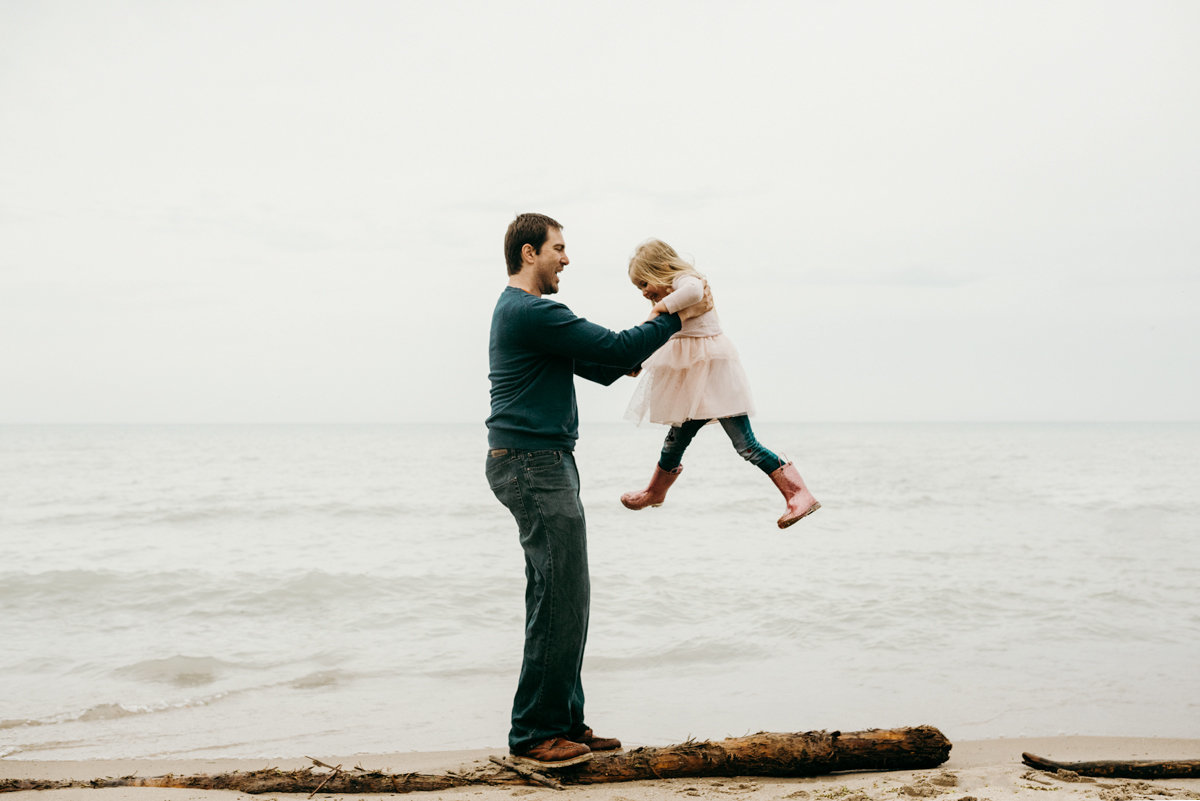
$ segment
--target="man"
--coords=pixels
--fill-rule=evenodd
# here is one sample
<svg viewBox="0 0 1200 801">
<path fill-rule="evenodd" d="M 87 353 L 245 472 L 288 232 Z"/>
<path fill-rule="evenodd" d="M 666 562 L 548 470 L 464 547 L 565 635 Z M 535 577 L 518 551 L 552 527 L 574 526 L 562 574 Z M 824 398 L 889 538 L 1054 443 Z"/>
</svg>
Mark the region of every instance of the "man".
<svg viewBox="0 0 1200 801">
<path fill-rule="evenodd" d="M 618 739 L 596 737 L 584 718 L 584 696 L 580 676 L 588 625 L 590 594 L 584 511 L 579 496 L 580 483 L 572 451 L 579 432 L 573 377 L 578 376 L 607 385 L 631 371 L 682 327 L 679 315 L 668 313 L 617 333 L 576 316 L 564 305 L 543 297 L 558 292 L 560 272 L 569 264 L 560 223 L 542 214 L 521 214 L 509 225 L 504 244 L 509 280 L 494 309 L 490 338 L 491 413 L 487 420 L 489 443 L 486 472 L 492 491 L 515 517 L 525 558 L 527 584 L 524 656 L 513 706 L 509 746 L 514 757 L 541 767 L 559 767 L 588 761 L 595 751 L 620 749 Z M 712 309 L 711 297 L 683 311 L 691 316 Z"/>
</svg>

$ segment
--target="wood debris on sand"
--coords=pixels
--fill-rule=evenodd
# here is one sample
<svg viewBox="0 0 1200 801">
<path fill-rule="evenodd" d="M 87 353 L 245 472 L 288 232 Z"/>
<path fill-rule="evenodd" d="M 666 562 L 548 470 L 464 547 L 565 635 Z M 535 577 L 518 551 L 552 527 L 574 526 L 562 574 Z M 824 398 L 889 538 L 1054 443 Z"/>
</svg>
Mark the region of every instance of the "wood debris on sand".
<svg viewBox="0 0 1200 801">
<path fill-rule="evenodd" d="M 808 777 L 844 771 L 915 770 L 935 767 L 947 761 L 952 743 L 933 726 L 848 732 L 763 733 L 720 741 L 692 741 L 664 747 L 644 747 L 627 751 L 599 753 L 590 762 L 554 771 L 553 780 L 566 784 L 588 784 L 702 776 L 751 776 Z M 472 785 L 526 785 L 530 780 L 501 764 L 481 765 L 464 772 L 390 774 L 358 767 L 347 770 L 314 760 L 314 765 L 302 770 L 284 771 L 274 769 L 208 774 L 68 780 L 0 779 L 0 792 L 67 788 L 156 787 L 236 791 L 250 794 L 283 793 L 379 794 L 445 790 Z"/>
<path fill-rule="evenodd" d="M 1047 772 L 1068 771 L 1082 776 L 1095 777 L 1146 779 L 1200 778 L 1200 759 L 1194 760 L 1153 761 L 1121 760 L 1073 762 L 1059 762 L 1025 752 L 1021 755 L 1024 764 Z"/>
</svg>

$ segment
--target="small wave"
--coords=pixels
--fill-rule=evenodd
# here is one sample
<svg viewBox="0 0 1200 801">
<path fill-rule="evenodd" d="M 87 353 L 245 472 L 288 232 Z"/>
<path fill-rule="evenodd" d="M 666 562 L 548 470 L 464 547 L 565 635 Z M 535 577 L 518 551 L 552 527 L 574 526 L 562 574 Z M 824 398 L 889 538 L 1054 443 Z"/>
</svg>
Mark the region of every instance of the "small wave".
<svg viewBox="0 0 1200 801">
<path fill-rule="evenodd" d="M 625 656 L 596 656 L 587 658 L 587 668 L 600 671 L 617 671 L 642 669 L 648 666 L 683 667 L 689 666 L 729 664 L 765 658 L 771 654 L 767 649 L 744 642 L 736 642 L 693 639 L 656 652 L 649 652 Z"/>
<path fill-rule="evenodd" d="M 338 669 L 318 670 L 295 678 L 272 681 L 171 702 L 165 701 L 146 704 L 118 703 L 99 703 L 80 710 L 74 710 L 37 718 L 11 719 L 0 720 L 0 731 L 76 723 L 89 723 L 118 720 L 131 717 L 206 707 L 229 699 L 279 688 L 310 690 L 334 687 L 347 683 L 348 679 L 368 674 L 357 674 Z M 161 680 L 181 685 L 171 677 L 189 676 L 187 672 L 197 666 L 209 666 L 242 667 L 236 664 L 205 657 L 185 657 L 180 656 L 157 660 L 147 660 L 113 671 L 136 676 L 159 676 Z"/>
<path fill-rule="evenodd" d="M 168 684 L 178 687 L 196 687 L 211 684 L 230 670 L 242 666 L 211 657 L 197 657 L 181 655 L 171 657 L 145 660 L 118 668 L 112 672 L 118 676 L 139 681 Z"/>
<path fill-rule="evenodd" d="M 433 669 L 421 672 L 421 675 L 441 679 L 466 679 L 489 676 L 499 676 L 510 675 L 513 671 L 513 665 L 506 663 L 496 663 L 488 666 L 469 666 Z"/>
<path fill-rule="evenodd" d="M 294 689 L 318 689 L 336 686 L 342 683 L 346 675 L 342 670 L 325 670 L 308 674 L 288 682 L 288 686 Z"/>
<path fill-rule="evenodd" d="M 421 511 L 420 507 L 407 503 L 352 503 L 331 501 L 316 503 L 305 503 L 300 499 L 289 499 L 283 504 L 227 504 L 223 506 L 204 505 L 186 509 L 152 512 L 130 522 L 163 523 L 201 523 L 219 520 L 254 520 L 259 521 L 297 517 L 308 518 L 332 517 L 341 519 L 372 518 L 390 519 L 408 516 Z"/>
<path fill-rule="evenodd" d="M 441 504 L 414 505 L 410 503 L 357 503 L 335 502 L 307 503 L 299 499 L 288 499 L 286 503 L 222 503 L 208 498 L 170 506 L 129 506 L 113 509 L 58 512 L 31 515 L 22 521 L 26 526 L 47 528 L 104 525 L 126 527 L 149 525 L 174 525 L 205 524 L 224 521 L 267 521 L 293 518 L 384 519 L 400 518 L 433 510 L 445 511 Z M 485 507 L 481 505 L 468 511 L 472 515 Z"/>
<path fill-rule="evenodd" d="M 0 601 L 12 600 L 30 606 L 54 608 L 65 604 L 69 608 L 83 599 L 101 598 L 106 605 L 163 608 L 165 598 L 182 590 L 189 590 L 199 584 L 213 584 L 212 579 L 186 571 L 120 571 L 113 569 L 58 569 L 38 572 L 22 572 L 8 571 L 0 573 Z"/>
<path fill-rule="evenodd" d="M 194 708 L 206 706 L 224 697 L 225 693 L 173 703 L 163 703 L 144 705 L 130 705 L 114 703 L 97 704 L 80 711 L 68 712 L 36 719 L 16 719 L 0 720 L 0 730 L 8 730 L 20 728 L 58 725 L 67 723 L 103 721 L 180 709 Z"/>
<path fill-rule="evenodd" d="M 129 707 L 119 704 L 110 703 L 93 706 L 77 716 L 74 720 L 85 722 L 112 720 L 134 716 L 157 710 L 149 708 Z"/>
<path fill-rule="evenodd" d="M 248 612 L 260 615 L 282 614 L 295 615 L 318 606 L 324 612 L 332 599 L 351 617 L 366 604 L 376 604 L 382 599 L 405 599 L 397 608 L 405 619 L 429 616 L 427 606 L 450 594 L 458 606 L 470 599 L 487 599 L 494 591 L 498 580 L 468 576 L 458 577 L 436 574 L 404 577 L 398 581 L 396 576 L 316 570 L 280 575 L 264 573 L 205 574 L 192 571 L 133 571 L 70 569 L 31 573 L 10 571 L 0 572 L 0 604 L 11 600 L 27 609 L 76 609 L 83 598 L 94 599 L 106 610 L 124 609 L 140 614 L 173 610 L 183 616 L 220 617 Z M 196 674 L 219 673 L 230 665 L 185 665 L 183 672 Z M 97 607 L 90 603 L 86 611 L 95 612 Z"/>
<path fill-rule="evenodd" d="M 30 726 L 47 725 L 53 721 L 42 721 L 31 719 L 6 719 L 0 721 L 0 730 L 6 730 Z"/>
</svg>

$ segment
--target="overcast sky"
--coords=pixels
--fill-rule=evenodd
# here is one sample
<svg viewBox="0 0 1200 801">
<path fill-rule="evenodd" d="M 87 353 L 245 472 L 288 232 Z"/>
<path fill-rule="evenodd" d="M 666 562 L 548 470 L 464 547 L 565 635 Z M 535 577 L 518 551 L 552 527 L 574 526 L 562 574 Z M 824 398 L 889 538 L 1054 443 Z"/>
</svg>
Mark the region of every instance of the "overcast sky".
<svg viewBox="0 0 1200 801">
<path fill-rule="evenodd" d="M 488 414 L 487 333 L 494 300 L 506 282 L 501 237 L 515 212 L 542 211 L 562 221 L 570 259 L 557 298 L 593 321 L 619 329 L 643 320 L 647 306 L 624 273 L 631 250 L 647 236 L 665 238 L 709 276 L 723 325 L 741 351 L 765 421 L 978 420 L 1197 420 L 1200 394 L 1200 2 L 1174 2 L 696 2 L 219 2 L 3 0 L 0 16 L 0 422 L 327 422 L 480 421 Z M 618 421 L 634 386 L 627 379 L 609 388 L 579 387 L 583 419 Z"/>
</svg>

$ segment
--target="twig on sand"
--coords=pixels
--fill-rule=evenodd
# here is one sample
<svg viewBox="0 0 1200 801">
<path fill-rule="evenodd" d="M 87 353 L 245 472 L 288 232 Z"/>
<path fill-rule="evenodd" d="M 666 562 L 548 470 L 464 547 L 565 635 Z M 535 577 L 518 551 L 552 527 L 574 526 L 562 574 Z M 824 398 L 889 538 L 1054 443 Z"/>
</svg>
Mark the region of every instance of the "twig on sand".
<svg viewBox="0 0 1200 801">
<path fill-rule="evenodd" d="M 324 787 L 327 783 L 340 774 L 342 765 L 332 766 L 332 772 L 307 796 L 311 798 Z M 322 763 L 320 763 L 316 760 L 312 760 L 316 763 L 324 767 L 331 767 Z"/>
<path fill-rule="evenodd" d="M 488 757 L 490 761 L 496 764 L 509 769 L 526 778 L 548 787 L 558 790 L 565 790 L 564 786 L 559 782 L 516 763 L 509 759 L 493 756 Z"/>
<path fill-rule="evenodd" d="M 1025 752 L 1021 756 L 1025 765 L 1045 771 L 1052 772 L 1065 769 L 1083 776 L 1096 777 L 1148 779 L 1177 778 L 1200 778 L 1200 759 L 1163 761 L 1125 760 L 1077 762 L 1059 762 Z"/>
</svg>

